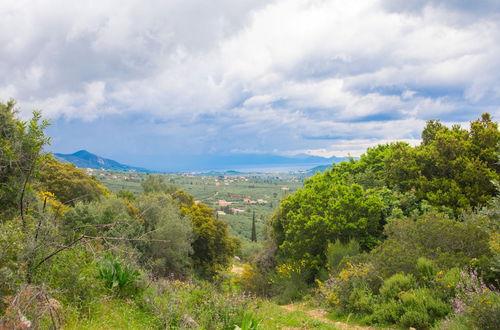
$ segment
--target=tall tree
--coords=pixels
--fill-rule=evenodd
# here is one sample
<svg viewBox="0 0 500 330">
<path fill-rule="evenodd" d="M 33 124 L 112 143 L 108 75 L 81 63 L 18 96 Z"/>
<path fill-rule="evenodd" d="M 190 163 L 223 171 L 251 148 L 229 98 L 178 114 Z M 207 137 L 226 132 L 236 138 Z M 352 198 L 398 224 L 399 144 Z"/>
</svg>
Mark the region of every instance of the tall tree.
<svg viewBox="0 0 500 330">
<path fill-rule="evenodd" d="M 255 217 L 255 210 L 253 213 L 252 223 L 251 240 L 252 242 L 256 242 L 257 240 L 256 228 Z"/>
<path fill-rule="evenodd" d="M 40 164 L 43 147 L 49 143 L 49 138 L 45 136 L 44 129 L 48 126 L 48 122 L 41 119 L 40 112 L 34 110 L 32 119 L 26 122 L 16 118 L 17 109 L 15 107 L 15 102 L 11 100 L 4 104 L 0 102 L 0 215 L 12 215 L 18 210 L 23 220 L 26 207 L 26 195 L 30 188 L 31 179 L 37 174 L 39 164 Z"/>
</svg>

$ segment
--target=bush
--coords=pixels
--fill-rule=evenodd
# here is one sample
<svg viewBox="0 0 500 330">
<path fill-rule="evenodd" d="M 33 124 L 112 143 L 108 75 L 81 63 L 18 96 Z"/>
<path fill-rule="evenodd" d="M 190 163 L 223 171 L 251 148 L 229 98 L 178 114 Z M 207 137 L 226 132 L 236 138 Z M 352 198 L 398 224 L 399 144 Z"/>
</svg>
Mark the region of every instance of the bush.
<svg viewBox="0 0 500 330">
<path fill-rule="evenodd" d="M 354 240 L 350 240 L 348 243 L 344 244 L 338 240 L 336 240 L 335 243 L 329 243 L 326 250 L 327 267 L 330 272 L 337 271 L 340 265 L 343 258 L 347 256 L 352 256 L 356 255 L 360 253 L 360 247 L 358 242 Z"/>
<path fill-rule="evenodd" d="M 490 290 L 489 290 L 472 298 L 467 307 L 464 314 L 467 320 L 467 323 L 473 327 L 479 329 L 500 329 L 500 293 Z"/>
<path fill-rule="evenodd" d="M 93 300 L 98 298 L 104 291 L 101 285 L 95 280 L 98 275 L 98 272 L 95 263 L 93 254 L 82 246 L 76 246 L 71 249 L 65 250 L 54 257 L 43 266 L 42 266 L 34 280 L 38 282 L 45 282 L 49 287 L 55 291 L 54 297 L 66 304 L 71 304 L 77 308 L 81 308 L 86 306 Z"/>
<path fill-rule="evenodd" d="M 410 273 L 418 276 L 418 259 L 423 257 L 434 263 L 437 268 L 446 270 L 455 267 L 468 267 L 477 259 L 488 258 L 492 255 L 489 246 L 489 234 L 487 230 L 471 221 L 460 222 L 450 219 L 446 215 L 435 213 L 426 213 L 415 220 L 411 219 L 403 219 L 390 221 L 385 227 L 384 231 L 388 238 L 370 253 L 370 259 L 384 278 L 399 272 Z M 425 261 L 421 261 L 420 267 L 424 267 Z M 434 267 L 427 263 L 427 267 Z"/>
<path fill-rule="evenodd" d="M 240 283 L 243 290 L 250 293 L 255 294 L 262 296 L 265 296 L 269 294 L 270 287 L 270 283 L 267 277 L 263 273 L 258 271 L 254 266 L 248 265 L 243 265 L 243 271 L 239 280 L 239 284 Z"/>
<path fill-rule="evenodd" d="M 434 294 L 432 290 L 424 288 L 412 289 L 400 293 L 397 298 L 390 298 L 376 305 L 374 312 L 370 319 L 375 323 L 394 323 L 407 328 L 412 327 L 419 329 L 430 327 L 438 320 L 447 315 L 451 309 L 447 303 L 443 301 Z"/>
<path fill-rule="evenodd" d="M 366 313 L 370 311 L 370 304 L 373 299 L 372 293 L 374 292 L 374 288 L 378 289 L 379 285 L 377 275 L 372 265 L 368 263 L 352 263 L 348 260 L 345 267 L 338 274 L 334 274 L 324 283 L 320 283 L 319 293 L 327 304 L 337 309 L 342 312 L 359 312 Z"/>
<path fill-rule="evenodd" d="M 427 326 L 430 322 L 429 316 L 427 313 L 420 311 L 411 310 L 407 311 L 401 316 L 398 323 L 406 328 L 412 327 L 413 328 L 419 329 L 426 328 Z"/>
<path fill-rule="evenodd" d="M 380 290 L 380 294 L 381 298 L 385 301 L 392 299 L 396 299 L 403 293 L 412 289 L 416 288 L 416 281 L 413 275 L 409 274 L 396 274 L 391 277 L 385 280 Z"/>
<path fill-rule="evenodd" d="M 142 235 L 146 240 L 150 239 L 153 241 L 138 242 L 133 245 L 140 250 L 142 254 L 140 258 L 143 264 L 149 264 L 155 276 L 167 276 L 172 273 L 179 274 L 187 274 L 191 265 L 189 256 L 193 251 L 191 245 L 193 238 L 193 230 L 190 219 L 180 214 L 177 206 L 172 198 L 168 195 L 151 193 L 151 194 L 139 196 L 136 200 L 136 205 L 141 216 L 142 225 L 146 234 Z"/>
<path fill-rule="evenodd" d="M 416 270 L 417 268 L 418 275 L 420 280 L 424 283 L 429 283 L 434 277 L 437 272 L 437 269 L 434 263 L 430 260 L 426 258 L 422 257 L 420 257 L 417 261 Z"/>
<path fill-rule="evenodd" d="M 299 262 L 292 261 L 289 263 L 282 264 L 276 268 L 276 275 L 270 280 L 273 284 L 273 289 L 278 292 L 277 301 L 280 304 L 286 304 L 301 299 L 307 292 L 309 288 L 307 280 L 309 277 L 309 271 L 305 266 L 305 261 Z"/>
<path fill-rule="evenodd" d="M 17 291 L 22 281 L 25 277 L 24 270 L 20 261 L 25 247 L 26 234 L 21 229 L 21 222 L 18 218 L 4 223 L 0 222 L 0 296 L 9 295 Z M 0 299 L 0 314 L 3 309 L 2 305 L 3 303 L 2 299 Z"/>
<path fill-rule="evenodd" d="M 65 204 L 75 205 L 79 201 L 89 202 L 90 201 L 98 201 L 103 197 L 109 195 L 109 191 L 103 186 L 99 182 L 95 177 L 86 174 L 85 171 L 70 163 L 62 163 L 54 158 L 48 158 L 43 164 L 38 177 L 40 188 L 45 191 L 55 194 L 57 199 Z"/>
<path fill-rule="evenodd" d="M 354 288 L 351 293 L 348 300 L 348 309 L 351 311 L 362 314 L 369 314 L 373 312 L 373 307 L 375 300 L 374 296 L 372 292 L 368 286 L 364 285 L 362 286 Z"/>
<path fill-rule="evenodd" d="M 259 253 L 263 248 L 263 243 L 261 242 L 253 242 L 245 240 L 241 240 L 241 249 L 239 257 L 241 257 L 241 261 L 251 262 Z"/>
<path fill-rule="evenodd" d="M 448 300 L 452 298 L 455 294 L 455 289 L 460 279 L 460 270 L 457 268 L 452 268 L 446 271 L 438 271 L 429 286 L 438 291 L 444 299 Z"/>
<path fill-rule="evenodd" d="M 462 272 L 460 281 L 456 289 L 456 295 L 452 301 L 455 315 L 457 318 L 464 317 L 465 323 L 472 327 L 482 329 L 496 329 L 500 328 L 500 292 L 496 289 L 492 287 L 488 287 L 475 271 Z"/>
</svg>

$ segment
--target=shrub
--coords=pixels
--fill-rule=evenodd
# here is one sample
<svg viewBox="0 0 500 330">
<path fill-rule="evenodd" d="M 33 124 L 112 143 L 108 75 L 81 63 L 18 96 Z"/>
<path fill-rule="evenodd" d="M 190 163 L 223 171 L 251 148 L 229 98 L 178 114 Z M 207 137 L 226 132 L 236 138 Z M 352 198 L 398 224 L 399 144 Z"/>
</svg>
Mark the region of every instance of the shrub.
<svg viewBox="0 0 500 330">
<path fill-rule="evenodd" d="M 447 303 L 443 301 L 430 289 L 424 288 L 417 289 L 411 290 L 401 295 L 401 302 L 405 309 L 410 310 L 415 310 L 424 313 L 428 316 L 429 323 L 426 325 L 429 325 L 448 314 L 451 310 L 451 308 Z M 400 320 L 400 324 L 405 325 L 411 326 L 413 325 L 406 324 L 401 321 Z M 414 327 L 419 325 L 415 324 Z"/>
<path fill-rule="evenodd" d="M 380 290 L 380 294 L 381 298 L 385 301 L 392 299 L 396 299 L 403 293 L 412 289 L 416 288 L 416 281 L 413 275 L 409 274 L 396 274 L 391 277 L 385 280 Z"/>
<path fill-rule="evenodd" d="M 426 328 L 429 323 L 430 323 L 429 315 L 427 313 L 420 311 L 413 310 L 409 310 L 404 313 L 400 318 L 399 322 L 398 323 L 406 328 L 410 327 L 419 329 Z"/>
<path fill-rule="evenodd" d="M 269 294 L 270 284 L 269 280 L 263 273 L 258 271 L 254 266 L 248 265 L 243 265 L 243 271 L 239 280 L 240 285 L 244 291 L 259 295 L 264 296 Z"/>
<path fill-rule="evenodd" d="M 337 271 L 340 265 L 343 258 L 347 256 L 352 256 L 356 255 L 360 253 L 360 247 L 358 242 L 354 240 L 350 240 L 348 243 L 344 244 L 338 240 L 336 240 L 335 243 L 329 243 L 326 250 L 327 267 L 329 271 Z"/>
<path fill-rule="evenodd" d="M 99 182 L 95 177 L 87 175 L 83 170 L 70 163 L 62 163 L 54 158 L 48 158 L 43 164 L 38 178 L 39 184 L 43 190 L 53 193 L 57 199 L 65 204 L 70 204 L 75 205 L 78 201 L 82 201 L 86 202 L 99 200 L 103 197 L 109 195 L 109 191 L 103 186 Z"/>
<path fill-rule="evenodd" d="M 193 252 L 191 245 L 193 238 L 193 231 L 190 219 L 181 215 L 176 204 L 170 196 L 162 194 L 152 194 L 139 196 L 136 201 L 136 205 L 141 216 L 141 220 L 145 233 L 143 237 L 152 241 L 138 242 L 133 245 L 142 252 L 141 259 L 142 263 L 150 265 L 155 276 L 167 276 L 172 273 L 179 274 L 186 274 L 191 266 L 189 255 Z"/>
<path fill-rule="evenodd" d="M 432 262 L 440 269 L 470 266 L 474 260 L 491 256 L 491 252 L 489 248 L 489 235 L 487 230 L 471 221 L 460 222 L 448 218 L 444 214 L 432 213 L 426 213 L 415 220 L 411 219 L 403 219 L 390 221 L 385 227 L 384 231 L 388 238 L 379 246 L 371 251 L 370 258 L 383 277 L 387 277 L 399 272 L 418 274 L 418 259 L 424 257 Z M 426 267 L 433 267 L 428 262 Z M 419 266 L 424 267 L 423 260 Z"/>
<path fill-rule="evenodd" d="M 429 283 L 434 277 L 437 272 L 437 269 L 434 263 L 430 260 L 426 258 L 422 257 L 420 257 L 417 261 L 416 267 L 418 274 L 420 280 L 424 283 Z"/>
<path fill-rule="evenodd" d="M 25 247 L 26 234 L 22 232 L 21 222 L 18 218 L 4 223 L 0 222 L 0 296 L 13 294 L 17 290 L 25 276 L 21 261 L 23 250 Z M 3 309 L 2 305 L 4 302 L 0 298 L 0 314 Z"/>
<path fill-rule="evenodd" d="M 500 293 L 488 290 L 486 292 L 472 297 L 466 309 L 464 314 L 467 320 L 467 323 L 473 327 L 479 329 L 500 329 Z"/>
<path fill-rule="evenodd" d="M 331 275 L 328 280 L 321 284 L 319 290 L 320 294 L 327 304 L 344 312 L 368 312 L 370 309 L 369 305 L 372 300 L 372 296 L 373 288 L 378 288 L 378 279 L 372 264 L 366 263 L 352 263 L 348 261 L 345 267 L 337 274 Z M 356 301 L 359 297 L 360 301 Z"/>
<path fill-rule="evenodd" d="M 364 314 L 369 314 L 373 312 L 373 307 L 375 300 L 372 292 L 368 286 L 362 285 L 353 289 L 349 297 L 348 302 L 348 309 L 354 312 Z"/>
<path fill-rule="evenodd" d="M 206 205 L 202 203 L 195 203 L 192 196 L 178 189 L 172 196 L 179 204 L 180 213 L 185 216 L 190 218 L 195 237 L 192 243 L 193 252 L 191 256 L 195 270 L 204 278 L 209 278 L 215 275 L 219 271 L 225 268 L 229 265 L 239 248 L 239 241 L 230 235 L 228 228 L 228 224 L 222 220 L 214 217 L 214 211 Z"/>
<path fill-rule="evenodd" d="M 263 243 L 261 242 L 254 242 L 243 240 L 242 240 L 241 244 L 241 248 L 240 255 L 239 255 L 243 261 L 251 262 L 259 253 L 263 248 Z"/>
<path fill-rule="evenodd" d="M 375 305 L 373 314 L 368 318 L 369 323 L 377 323 L 386 324 L 390 323 L 393 324 L 398 322 L 401 316 L 404 312 L 403 306 L 395 300 L 389 300 L 389 301 Z"/>
<path fill-rule="evenodd" d="M 65 250 L 57 255 L 41 267 L 35 278 L 36 282 L 44 282 L 55 292 L 54 297 L 66 304 L 71 304 L 78 308 L 86 306 L 94 299 L 100 296 L 103 292 L 103 288 L 95 279 L 98 274 L 93 255 L 84 246 L 76 246 L 71 249 Z"/>
<path fill-rule="evenodd" d="M 482 329 L 496 329 L 500 328 L 500 292 L 496 289 L 492 287 L 488 287 L 475 271 L 462 272 L 460 281 L 456 289 L 456 295 L 452 301 L 455 315 L 458 317 L 465 317 L 465 323 L 472 327 Z"/>
<path fill-rule="evenodd" d="M 272 275 L 270 281 L 272 284 L 272 290 L 278 294 L 277 300 L 279 304 L 286 304 L 300 299 L 308 292 L 309 286 L 308 280 L 311 276 L 312 270 L 307 260 L 303 259 L 298 261 L 291 259 L 286 263 L 283 263 L 276 267 L 276 271 Z"/>
<path fill-rule="evenodd" d="M 432 326 L 435 322 L 448 314 L 451 309 L 447 303 L 443 301 L 434 294 L 432 290 L 425 288 L 419 288 L 399 293 L 398 298 L 390 298 L 376 305 L 374 313 L 371 318 L 371 321 L 377 323 L 394 323 L 404 327 L 412 327 L 420 329 Z"/>
</svg>

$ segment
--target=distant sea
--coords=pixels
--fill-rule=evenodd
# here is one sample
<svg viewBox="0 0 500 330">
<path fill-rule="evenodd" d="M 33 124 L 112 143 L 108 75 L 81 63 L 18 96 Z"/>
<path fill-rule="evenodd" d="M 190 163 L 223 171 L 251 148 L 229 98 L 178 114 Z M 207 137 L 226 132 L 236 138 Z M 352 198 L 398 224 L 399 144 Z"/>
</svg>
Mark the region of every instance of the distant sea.
<svg viewBox="0 0 500 330">
<path fill-rule="evenodd" d="M 195 172 L 206 172 L 215 171 L 220 172 L 231 171 L 235 171 L 245 173 L 288 173 L 293 172 L 306 171 L 311 169 L 317 166 L 326 165 L 331 165 L 331 163 L 309 163 L 305 164 L 278 164 L 274 165 L 272 164 L 254 165 L 250 165 L 234 166 L 226 168 L 214 168 L 200 171 L 199 169 Z"/>
</svg>

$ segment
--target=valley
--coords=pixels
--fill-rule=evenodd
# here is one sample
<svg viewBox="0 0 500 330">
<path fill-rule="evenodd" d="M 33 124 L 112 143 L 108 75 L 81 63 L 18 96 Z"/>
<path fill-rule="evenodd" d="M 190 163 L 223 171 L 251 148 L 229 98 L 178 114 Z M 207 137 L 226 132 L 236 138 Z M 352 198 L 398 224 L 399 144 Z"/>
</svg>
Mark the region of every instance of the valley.
<svg viewBox="0 0 500 330">
<path fill-rule="evenodd" d="M 241 239 L 249 241 L 251 237 L 251 227 L 254 214 L 256 219 L 257 241 L 262 241 L 265 237 L 265 223 L 272 214 L 283 198 L 299 189 L 303 186 L 303 181 L 311 172 L 298 172 L 296 173 L 239 173 L 233 174 L 217 173 L 213 175 L 173 174 L 163 174 L 167 183 L 174 185 L 210 207 L 216 212 L 216 216 L 222 219 L 228 223 L 232 233 Z M 98 178 L 100 182 L 112 192 L 117 193 L 121 190 L 128 190 L 135 194 L 142 193 L 141 183 L 146 179 L 149 174 L 137 172 L 127 172 L 106 170 L 86 169 L 87 173 L 93 175 Z"/>
</svg>

